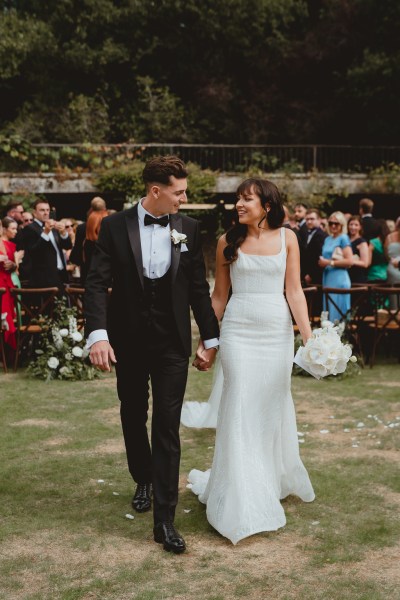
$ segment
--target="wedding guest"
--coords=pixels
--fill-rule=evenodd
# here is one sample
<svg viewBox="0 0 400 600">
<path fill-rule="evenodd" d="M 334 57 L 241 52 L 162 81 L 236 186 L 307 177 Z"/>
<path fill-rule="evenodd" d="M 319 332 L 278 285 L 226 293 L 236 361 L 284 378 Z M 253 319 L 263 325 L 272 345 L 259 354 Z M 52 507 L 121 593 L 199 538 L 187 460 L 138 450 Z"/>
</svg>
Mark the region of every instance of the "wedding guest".
<svg viewBox="0 0 400 600">
<path fill-rule="evenodd" d="M 86 237 L 86 222 L 81 222 L 77 227 L 75 231 L 75 239 L 73 247 L 69 258 L 71 263 L 75 265 L 80 268 L 82 267 L 83 259 L 83 244 Z M 104 199 L 96 195 L 91 201 L 89 210 L 87 214 L 87 218 L 93 212 L 107 210 L 106 203 Z"/>
<path fill-rule="evenodd" d="M 109 215 L 107 210 L 98 211 L 96 210 L 91 213 L 88 218 L 86 224 L 86 236 L 83 245 L 83 249 L 81 269 L 81 285 L 85 285 L 86 278 L 90 268 L 93 254 L 100 230 L 102 220 Z"/>
<path fill-rule="evenodd" d="M 308 231 L 305 219 L 306 213 L 308 206 L 302 202 L 298 202 L 294 207 L 294 215 L 296 223 L 296 227 L 297 231 L 296 231 L 299 241 L 300 246 L 304 246 L 306 242 Z"/>
<path fill-rule="evenodd" d="M 374 203 L 371 199 L 367 198 L 362 198 L 359 203 L 359 213 L 361 217 L 363 226 L 363 236 L 368 242 L 379 235 L 379 225 L 377 221 L 373 216 Z"/>
<path fill-rule="evenodd" d="M 21 202 L 17 201 L 11 201 L 7 204 L 6 209 L 6 217 L 9 217 L 16 221 L 18 225 L 22 223 L 22 216 L 24 212 L 23 204 Z"/>
<path fill-rule="evenodd" d="M 22 213 L 22 222 L 20 227 L 23 228 L 33 222 L 34 218 L 31 212 L 26 211 Z"/>
<path fill-rule="evenodd" d="M 348 222 L 348 228 L 353 254 L 353 264 L 349 270 L 349 275 L 352 283 L 365 283 L 367 280 L 367 271 L 369 264 L 369 259 L 368 244 L 363 235 L 363 226 L 361 218 L 357 215 L 353 215 Z"/>
<path fill-rule="evenodd" d="M 392 219 L 386 219 L 386 223 L 388 227 L 389 233 L 391 233 L 395 231 L 396 229 L 396 225 L 394 220 Z"/>
<path fill-rule="evenodd" d="M 320 226 L 323 231 L 327 232 L 328 230 L 328 220 L 326 216 L 321 216 L 320 221 Z"/>
<path fill-rule="evenodd" d="M 307 285 L 314 284 L 321 284 L 323 270 L 318 264 L 321 255 L 324 241 L 328 234 L 322 230 L 320 226 L 320 220 L 321 218 L 318 209 L 311 208 L 307 209 L 305 218 L 308 234 L 304 251 L 304 258 L 302 268 L 303 270 L 302 277 Z"/>
<path fill-rule="evenodd" d="M 342 212 L 336 211 L 329 216 L 328 223 L 328 228 L 329 234 L 324 241 L 322 251 L 322 255 L 319 261 L 319 266 L 324 269 L 323 276 L 323 288 L 351 288 L 351 282 L 348 272 L 348 268 L 352 265 L 353 257 L 350 240 L 347 234 L 347 222 Z M 351 299 L 349 294 L 332 294 L 327 307 L 325 297 L 323 302 L 324 310 L 329 310 L 329 319 L 332 321 L 341 320 L 346 313 L 350 310 Z"/>
<path fill-rule="evenodd" d="M 391 285 L 400 285 L 400 216 L 396 221 L 395 226 L 395 230 L 387 236 L 384 243 L 385 253 L 388 260 L 387 275 L 387 282 Z M 391 298 L 391 308 L 397 310 L 397 303 L 396 298 Z"/>
<path fill-rule="evenodd" d="M 379 230 L 378 235 L 370 240 L 369 247 L 369 266 L 367 278 L 368 282 L 375 283 L 386 283 L 387 277 L 388 261 L 384 249 L 384 243 L 389 231 L 385 220 L 380 218 L 377 222 Z"/>
<path fill-rule="evenodd" d="M 28 283 L 29 287 L 51 287 L 55 286 L 61 289 L 68 280 L 65 257 L 63 251 L 72 247 L 71 241 L 65 229 L 65 225 L 50 218 L 50 206 L 47 200 L 37 199 L 33 205 L 35 221 L 22 230 L 24 241 L 25 254 L 29 256 L 31 264 Z"/>
<path fill-rule="evenodd" d="M 289 229 L 293 229 L 292 228 L 290 221 L 290 213 L 288 207 L 285 205 L 283 205 L 284 215 L 284 220 L 282 226 Z"/>
<path fill-rule="evenodd" d="M 17 222 L 13 219 L 9 217 L 5 217 L 2 222 L 3 228 L 3 232 L 2 237 L 3 241 L 8 241 L 13 251 L 13 260 L 16 266 L 15 270 L 12 271 L 11 276 L 12 282 L 15 287 L 21 287 L 18 270 L 19 270 L 19 266 L 23 258 L 24 254 L 24 250 L 17 250 L 17 247 L 14 241 L 17 235 L 18 231 L 18 227 Z"/>
<path fill-rule="evenodd" d="M 0 287 L 7 289 L 2 299 L 1 313 L 5 316 L 0 326 L 4 327 L 3 322 L 6 324 L 4 330 L 4 340 L 8 348 L 15 352 L 16 346 L 16 338 L 15 333 L 16 329 L 14 320 L 16 316 L 14 301 L 9 289 L 14 287 L 11 276 L 11 273 L 15 270 L 16 266 L 14 258 L 15 245 L 7 239 L 3 239 L 3 228 L 1 220 L 0 222 Z"/>
</svg>

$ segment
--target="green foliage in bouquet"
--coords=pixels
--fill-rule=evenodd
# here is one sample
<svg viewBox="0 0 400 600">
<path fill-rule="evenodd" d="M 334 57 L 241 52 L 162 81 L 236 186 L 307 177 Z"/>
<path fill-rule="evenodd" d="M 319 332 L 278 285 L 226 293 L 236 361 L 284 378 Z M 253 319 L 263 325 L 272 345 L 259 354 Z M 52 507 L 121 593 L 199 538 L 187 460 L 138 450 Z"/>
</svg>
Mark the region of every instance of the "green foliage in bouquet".
<svg viewBox="0 0 400 600">
<path fill-rule="evenodd" d="M 40 338 L 39 347 L 35 349 L 35 358 L 28 368 L 28 372 L 34 377 L 48 381 L 54 379 L 77 381 L 78 380 L 92 380 L 98 376 L 96 369 L 91 366 L 88 356 L 89 352 L 85 347 L 85 341 L 83 336 L 77 329 L 77 312 L 75 308 L 68 307 L 65 298 L 56 299 L 56 306 L 53 317 L 43 316 L 41 321 L 42 333 Z"/>
</svg>

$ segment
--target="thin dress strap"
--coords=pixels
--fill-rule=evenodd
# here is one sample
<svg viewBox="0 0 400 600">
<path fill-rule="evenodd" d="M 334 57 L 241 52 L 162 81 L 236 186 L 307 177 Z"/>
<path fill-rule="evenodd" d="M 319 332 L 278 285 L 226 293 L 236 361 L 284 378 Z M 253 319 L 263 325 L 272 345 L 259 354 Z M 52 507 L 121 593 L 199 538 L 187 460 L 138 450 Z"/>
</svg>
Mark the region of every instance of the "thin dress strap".
<svg viewBox="0 0 400 600">
<path fill-rule="evenodd" d="M 283 252 L 286 248 L 286 242 L 285 227 L 281 227 L 281 252 Z"/>
</svg>

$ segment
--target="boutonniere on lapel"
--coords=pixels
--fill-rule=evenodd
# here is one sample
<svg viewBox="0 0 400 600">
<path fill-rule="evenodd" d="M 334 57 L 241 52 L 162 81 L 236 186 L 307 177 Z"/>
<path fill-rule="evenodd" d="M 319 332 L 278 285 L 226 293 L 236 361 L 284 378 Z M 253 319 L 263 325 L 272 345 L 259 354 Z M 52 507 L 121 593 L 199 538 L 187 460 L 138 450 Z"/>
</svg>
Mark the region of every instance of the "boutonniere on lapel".
<svg viewBox="0 0 400 600">
<path fill-rule="evenodd" d="M 187 249 L 186 246 L 187 242 L 188 242 L 186 234 L 179 233 L 179 232 L 174 229 L 170 231 L 171 240 L 175 247 L 176 252 L 181 245 L 182 245 L 182 250 Z"/>
</svg>

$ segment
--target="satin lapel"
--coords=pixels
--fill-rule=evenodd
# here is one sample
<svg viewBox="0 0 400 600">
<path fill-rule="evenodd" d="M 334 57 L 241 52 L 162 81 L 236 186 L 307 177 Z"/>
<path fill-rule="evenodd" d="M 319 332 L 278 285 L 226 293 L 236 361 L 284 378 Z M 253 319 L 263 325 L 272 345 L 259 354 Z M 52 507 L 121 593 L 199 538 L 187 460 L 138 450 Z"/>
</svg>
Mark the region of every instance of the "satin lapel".
<svg viewBox="0 0 400 600">
<path fill-rule="evenodd" d="M 171 282 L 174 283 L 179 265 L 181 250 L 180 244 L 174 245 L 171 239 L 171 277 Z M 171 232 L 174 228 L 177 232 L 182 233 L 182 220 L 180 214 L 174 214 L 170 216 L 170 226 Z"/>
<path fill-rule="evenodd" d="M 142 288 L 144 287 L 143 272 L 143 266 L 141 246 L 140 237 L 139 224 L 137 210 L 137 205 L 127 212 L 126 217 L 126 221 L 129 239 L 132 250 L 134 256 L 135 262 Z"/>
</svg>

